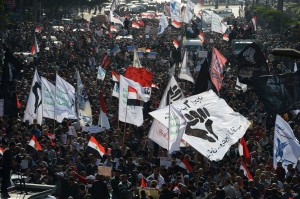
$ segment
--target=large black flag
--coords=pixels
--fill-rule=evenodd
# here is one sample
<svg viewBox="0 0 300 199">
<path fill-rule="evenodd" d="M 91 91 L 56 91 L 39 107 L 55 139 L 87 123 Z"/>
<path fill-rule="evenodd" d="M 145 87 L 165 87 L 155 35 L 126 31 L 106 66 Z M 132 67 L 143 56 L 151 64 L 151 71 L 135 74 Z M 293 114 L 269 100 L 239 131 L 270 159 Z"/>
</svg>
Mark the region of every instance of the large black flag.
<svg viewBox="0 0 300 199">
<path fill-rule="evenodd" d="M 271 75 L 256 77 L 252 77 L 252 83 L 254 87 L 255 92 L 263 103 L 268 111 L 269 112 L 275 114 L 279 114 L 288 112 L 289 110 L 293 110 L 300 109 L 300 71 L 296 71 L 298 72 L 271 76 Z"/>
<path fill-rule="evenodd" d="M 264 55 L 257 44 L 256 43 L 252 43 L 248 45 L 237 55 L 238 69 L 238 75 L 240 82 L 246 84 L 250 84 L 250 80 L 252 76 L 256 76 L 267 75 L 269 74 L 269 70 L 267 65 L 265 56 Z"/>
<path fill-rule="evenodd" d="M 206 60 L 202 63 L 201 68 L 199 72 L 198 77 L 196 81 L 193 94 L 195 95 L 206 91 L 208 90 L 209 81 L 210 81 L 209 65 L 207 61 L 207 59 L 204 59 Z"/>
</svg>

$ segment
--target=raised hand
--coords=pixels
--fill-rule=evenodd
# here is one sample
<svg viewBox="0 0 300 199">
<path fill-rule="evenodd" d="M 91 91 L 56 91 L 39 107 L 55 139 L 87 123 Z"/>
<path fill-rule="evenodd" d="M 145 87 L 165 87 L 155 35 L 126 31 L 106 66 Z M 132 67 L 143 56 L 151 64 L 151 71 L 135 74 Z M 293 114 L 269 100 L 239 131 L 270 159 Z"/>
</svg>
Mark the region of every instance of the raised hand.
<svg viewBox="0 0 300 199">
<path fill-rule="evenodd" d="M 209 120 L 210 115 L 208 111 L 204 106 L 202 110 L 202 108 L 197 109 L 197 111 L 192 110 L 188 112 L 190 113 L 188 115 L 186 112 L 185 117 L 189 120 L 188 122 L 185 133 L 192 136 L 198 137 L 202 139 L 207 140 L 210 142 L 216 142 L 217 139 L 218 141 L 218 136 L 214 133 L 212 127 L 213 122 L 210 118 Z M 206 128 L 207 129 L 199 129 L 195 126 L 197 126 L 197 123 L 204 123 Z"/>
</svg>

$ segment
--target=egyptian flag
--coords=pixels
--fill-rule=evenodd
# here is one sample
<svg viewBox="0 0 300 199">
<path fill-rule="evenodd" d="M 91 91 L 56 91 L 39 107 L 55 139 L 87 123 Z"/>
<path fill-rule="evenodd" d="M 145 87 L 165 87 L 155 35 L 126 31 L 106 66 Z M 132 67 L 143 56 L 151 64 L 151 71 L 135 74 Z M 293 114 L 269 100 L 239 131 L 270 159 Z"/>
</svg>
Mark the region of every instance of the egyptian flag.
<svg viewBox="0 0 300 199">
<path fill-rule="evenodd" d="M 250 21 L 252 21 L 253 29 L 255 32 L 257 29 L 257 23 L 256 16 L 254 16 L 252 20 Z"/>
<path fill-rule="evenodd" d="M 36 26 L 35 31 L 35 33 L 41 33 L 41 27 L 40 26 Z"/>
<path fill-rule="evenodd" d="M 94 149 L 95 150 L 103 157 L 103 156 L 105 153 L 105 148 L 100 144 L 98 142 L 92 135 L 88 143 L 88 146 Z"/>
<path fill-rule="evenodd" d="M 194 170 L 193 169 L 188 160 L 184 157 L 181 161 L 179 165 L 181 167 L 185 169 L 190 173 Z"/>
<path fill-rule="evenodd" d="M 21 108 L 21 104 L 19 100 L 18 95 L 16 94 L 17 108 Z"/>
<path fill-rule="evenodd" d="M 182 26 L 181 23 L 175 20 L 172 20 L 172 21 L 171 25 L 176 28 L 180 28 Z"/>
<path fill-rule="evenodd" d="M 228 34 L 224 33 L 223 36 L 223 40 L 228 41 L 229 41 L 229 37 Z"/>
<path fill-rule="evenodd" d="M 112 71 L 112 80 L 115 82 L 119 82 L 120 77 L 116 72 Z"/>
<path fill-rule="evenodd" d="M 138 20 L 138 24 L 143 27 L 145 26 L 144 22 L 142 21 L 144 20 Z"/>
<path fill-rule="evenodd" d="M 204 33 L 202 32 L 199 33 L 199 38 L 202 44 L 204 43 Z"/>
<path fill-rule="evenodd" d="M 99 95 L 100 97 L 100 114 L 99 116 L 98 125 L 105 129 L 110 129 L 110 125 L 107 114 L 107 111 L 103 95 L 104 94 L 100 91 Z"/>
<path fill-rule="evenodd" d="M 173 41 L 173 44 L 177 50 L 178 46 L 179 48 L 179 43 L 175 38 Z"/>
<path fill-rule="evenodd" d="M 0 154 L 2 157 L 5 150 L 4 149 L 0 147 Z"/>
<path fill-rule="evenodd" d="M 152 83 L 151 86 L 151 88 L 154 88 L 159 89 L 158 85 L 154 83 Z"/>
<path fill-rule="evenodd" d="M 140 24 L 139 24 L 136 22 L 132 22 L 132 27 L 138 29 L 140 29 Z"/>
<path fill-rule="evenodd" d="M 112 24 L 110 27 L 110 32 L 117 32 L 118 31 Z"/>
<path fill-rule="evenodd" d="M 147 187 L 147 183 L 144 177 L 145 176 L 142 176 L 141 183 L 141 188 L 143 188 Z"/>
<path fill-rule="evenodd" d="M 249 178 L 248 179 L 248 180 L 253 179 L 253 178 L 245 163 L 242 161 L 241 163 L 240 170 L 243 170 L 244 171 L 244 175 Z"/>
<path fill-rule="evenodd" d="M 48 138 L 49 138 L 51 146 L 54 146 L 52 147 L 56 146 L 55 141 L 54 143 L 55 138 L 55 134 L 54 134 L 47 132 L 45 133 Z"/>
<path fill-rule="evenodd" d="M 33 135 L 28 145 L 32 147 L 36 150 L 38 151 L 43 149 L 42 148 L 38 141 L 39 140 L 37 140 L 35 135 Z"/>
<path fill-rule="evenodd" d="M 238 148 L 240 156 L 243 156 L 245 161 L 248 165 L 251 165 L 251 158 L 250 153 L 245 140 L 243 136 L 240 140 Z"/>
</svg>

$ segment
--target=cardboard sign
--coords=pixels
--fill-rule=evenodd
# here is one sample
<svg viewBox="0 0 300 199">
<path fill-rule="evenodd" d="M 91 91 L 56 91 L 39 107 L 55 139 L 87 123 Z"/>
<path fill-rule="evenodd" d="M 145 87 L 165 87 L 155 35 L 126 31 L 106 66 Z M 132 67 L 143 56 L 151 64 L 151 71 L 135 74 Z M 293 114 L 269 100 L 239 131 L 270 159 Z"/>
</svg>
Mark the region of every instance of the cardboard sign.
<svg viewBox="0 0 300 199">
<path fill-rule="evenodd" d="M 139 194 L 141 197 L 141 193 L 142 189 L 144 192 L 145 190 L 146 196 L 151 196 L 155 199 L 159 199 L 159 193 L 157 189 L 151 188 L 143 188 L 139 187 L 138 190 L 139 190 Z"/>
<path fill-rule="evenodd" d="M 166 166 L 164 167 L 169 168 L 171 165 L 171 158 L 167 157 L 160 157 L 160 166 Z"/>
<path fill-rule="evenodd" d="M 98 174 L 101 175 L 105 176 L 106 177 L 111 177 L 112 172 L 112 168 L 110 167 L 102 166 L 98 166 Z"/>
<path fill-rule="evenodd" d="M 207 56 L 208 52 L 206 51 L 198 51 L 198 57 L 201 58 L 207 58 Z"/>
</svg>

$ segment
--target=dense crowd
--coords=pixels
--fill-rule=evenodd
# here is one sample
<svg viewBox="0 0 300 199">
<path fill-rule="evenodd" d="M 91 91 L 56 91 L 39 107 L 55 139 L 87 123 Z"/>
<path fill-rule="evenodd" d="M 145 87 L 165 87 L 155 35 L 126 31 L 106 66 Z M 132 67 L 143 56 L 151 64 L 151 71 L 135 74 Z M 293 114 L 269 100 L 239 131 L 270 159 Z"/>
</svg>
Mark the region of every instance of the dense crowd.
<svg viewBox="0 0 300 199">
<path fill-rule="evenodd" d="M 233 145 L 222 160 L 218 162 L 211 162 L 189 146 L 171 155 L 172 165 L 167 168 L 160 164 L 160 157 L 167 157 L 167 151 L 147 138 L 153 119 L 146 113 L 157 108 L 169 78 L 169 70 L 174 63 L 181 62 L 182 53 L 180 46 L 177 51 L 172 44 L 174 39 L 181 41 L 186 32 L 184 27 L 177 29 L 171 26 L 166 29 L 163 35 L 152 34 L 146 39 L 145 28 L 138 29 L 128 28 L 129 34 L 133 36 L 133 40 L 125 39 L 117 40 L 118 33 L 107 33 L 100 22 L 96 24 L 87 22 L 68 24 L 59 21 L 54 23 L 46 21 L 40 24 L 42 31 L 36 35 L 40 50 L 37 57 L 30 56 L 21 53 L 18 57 L 23 63 L 21 74 L 16 80 L 18 97 L 21 104 L 18 117 L 9 117 L 3 116 L 0 120 L 0 142 L 3 149 L 11 147 L 14 160 L 10 168 L 16 172 L 22 172 L 26 177 L 26 183 L 56 185 L 52 195 L 60 199 L 79 199 L 84 198 L 107 199 L 154 198 L 143 191 L 139 193 L 137 189 L 145 178 L 147 186 L 158 190 L 160 199 L 181 199 L 244 198 L 251 199 L 268 198 L 272 199 L 281 198 L 299 198 L 300 190 L 300 166 L 290 167 L 285 171 L 279 163 L 275 171 L 273 167 L 273 139 L 275 115 L 268 114 L 251 87 L 245 92 L 235 90 L 237 70 L 232 48 L 229 42 L 222 40 L 222 35 L 205 31 L 204 49 L 208 51 L 208 63 L 210 63 L 212 46 L 216 48 L 228 59 L 225 69 L 225 76 L 220 94 L 232 108 L 252 122 L 244 137 L 251 154 L 251 167 L 248 167 L 254 179 L 249 180 L 240 169 L 241 159 L 238 150 L 237 144 Z M 79 70 L 82 81 L 86 88 L 93 113 L 93 124 L 97 125 L 100 107 L 99 102 L 99 90 L 103 91 L 112 129 L 93 135 L 105 148 L 107 153 L 102 157 L 87 146 L 91 135 L 80 128 L 75 121 L 66 119 L 60 124 L 46 118 L 41 125 L 22 121 L 35 68 L 40 74 L 54 84 L 56 72 L 76 88 L 75 70 Z M 153 73 L 153 82 L 157 84 L 160 90 L 152 88 L 151 101 L 145 109 L 145 120 L 143 126 L 139 127 L 118 122 L 118 99 L 112 96 L 113 82 L 110 75 L 112 70 L 124 75 L 125 68 L 133 63 L 133 53 L 127 51 L 127 46 L 135 46 L 141 48 L 149 48 L 158 55 L 155 59 L 141 58 L 141 65 Z M 34 41 L 32 36 L 37 24 L 24 20 L 13 25 L 5 33 L 5 41 L 12 52 L 29 52 Z M 267 58 L 271 49 L 277 47 L 300 48 L 300 41 L 290 42 L 280 34 L 274 34 L 260 26 L 255 34 Z M 116 44 L 120 46 L 121 51 L 115 55 L 109 55 L 111 61 L 104 81 L 96 80 L 97 69 L 102 56 Z M 268 63 L 272 75 L 293 71 L 294 61 L 280 58 Z M 291 126 L 296 137 L 300 140 L 300 115 L 288 113 L 283 117 Z M 196 56 L 196 52 L 190 50 L 189 57 L 192 74 L 196 78 L 198 73 L 197 66 L 203 59 Z M 250 22 L 246 20 L 234 25 L 236 37 L 243 38 Z M 191 96 L 196 85 L 176 78 L 182 87 L 185 96 Z M 177 165 L 176 160 L 180 160 L 185 156 L 194 169 L 191 173 Z M 112 167 L 112 177 L 108 178 L 97 174 L 99 165 Z M 34 134 L 44 150 L 38 151 L 27 145 Z M 158 20 L 144 19 L 145 25 L 157 31 Z M 45 133 L 54 133 L 56 137 L 54 146 Z M 69 125 L 75 126 L 76 135 L 67 134 Z M 21 168 L 21 160 L 28 160 L 28 168 Z M 54 30 L 54 26 L 63 26 L 64 30 Z M 60 43 L 52 41 L 50 36 L 55 36 Z M 61 140 L 67 135 L 66 143 Z"/>
</svg>

